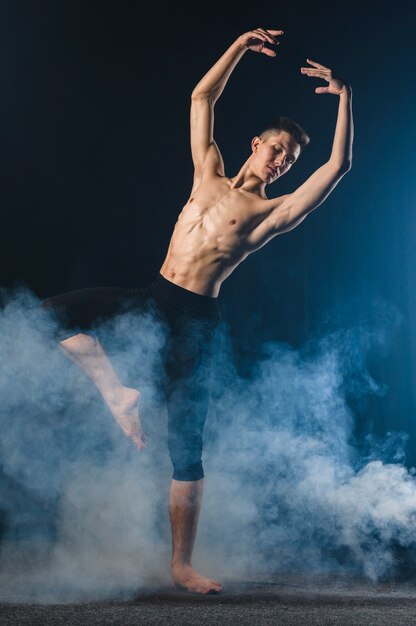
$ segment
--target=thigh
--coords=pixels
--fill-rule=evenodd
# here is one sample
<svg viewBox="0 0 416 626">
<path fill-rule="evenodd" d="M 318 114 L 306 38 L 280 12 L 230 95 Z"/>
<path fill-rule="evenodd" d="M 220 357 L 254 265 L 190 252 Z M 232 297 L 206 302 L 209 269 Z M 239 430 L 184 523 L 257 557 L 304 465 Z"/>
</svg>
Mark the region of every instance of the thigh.
<svg viewBox="0 0 416 626">
<path fill-rule="evenodd" d="M 59 324 L 59 339 L 61 340 L 72 335 L 76 332 L 87 331 L 91 329 L 93 325 L 111 317 L 116 314 L 126 311 L 135 306 L 136 302 L 131 289 L 112 287 L 100 287 L 96 288 L 89 288 L 67 292 L 47 299 L 40 304 L 44 310 L 52 312 Z"/>
<path fill-rule="evenodd" d="M 186 322 L 174 326 L 166 345 L 165 358 L 165 387 L 167 400 L 169 427 L 169 434 L 176 432 L 184 432 L 202 435 L 204 425 L 208 409 L 210 388 L 211 366 L 213 347 L 213 338 L 215 327 L 211 320 L 186 320 Z"/>
</svg>

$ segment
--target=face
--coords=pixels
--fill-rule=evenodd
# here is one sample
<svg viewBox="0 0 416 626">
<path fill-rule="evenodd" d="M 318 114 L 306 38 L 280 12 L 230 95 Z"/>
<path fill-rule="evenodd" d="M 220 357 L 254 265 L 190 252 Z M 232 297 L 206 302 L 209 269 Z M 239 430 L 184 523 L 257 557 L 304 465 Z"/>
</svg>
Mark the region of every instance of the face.
<svg viewBox="0 0 416 626">
<path fill-rule="evenodd" d="M 284 131 L 275 131 L 277 132 L 263 139 L 256 137 L 252 140 L 252 168 L 254 173 L 263 181 L 268 184 L 273 182 L 283 175 L 288 172 L 297 159 L 301 150 L 300 146 L 288 132 Z"/>
</svg>

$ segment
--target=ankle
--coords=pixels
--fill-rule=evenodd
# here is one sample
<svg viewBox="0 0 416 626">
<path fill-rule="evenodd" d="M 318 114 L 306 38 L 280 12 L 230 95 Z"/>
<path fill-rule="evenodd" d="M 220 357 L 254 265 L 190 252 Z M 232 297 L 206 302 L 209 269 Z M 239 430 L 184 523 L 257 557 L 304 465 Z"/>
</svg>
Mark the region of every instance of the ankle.
<svg viewBox="0 0 416 626">
<path fill-rule="evenodd" d="M 191 560 L 182 559 L 178 559 L 176 558 L 171 560 L 171 569 L 177 569 L 190 568 L 192 567 L 191 562 Z"/>
<path fill-rule="evenodd" d="M 140 394 L 137 390 L 123 386 L 124 385 L 120 384 L 114 386 L 110 388 L 104 388 L 100 390 L 106 401 L 106 402 L 112 406 L 121 406 L 126 404 L 126 395 L 130 403 L 134 403 L 139 400 Z"/>
</svg>

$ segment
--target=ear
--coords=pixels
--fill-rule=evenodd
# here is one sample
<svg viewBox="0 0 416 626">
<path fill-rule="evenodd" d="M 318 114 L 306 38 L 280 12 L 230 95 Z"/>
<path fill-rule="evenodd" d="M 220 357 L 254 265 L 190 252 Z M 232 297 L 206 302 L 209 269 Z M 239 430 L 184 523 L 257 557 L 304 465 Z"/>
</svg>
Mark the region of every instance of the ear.
<svg viewBox="0 0 416 626">
<path fill-rule="evenodd" d="M 260 137 L 256 136 L 252 139 L 251 144 L 252 152 L 255 153 L 258 151 L 259 146 L 261 142 L 262 141 Z"/>
</svg>

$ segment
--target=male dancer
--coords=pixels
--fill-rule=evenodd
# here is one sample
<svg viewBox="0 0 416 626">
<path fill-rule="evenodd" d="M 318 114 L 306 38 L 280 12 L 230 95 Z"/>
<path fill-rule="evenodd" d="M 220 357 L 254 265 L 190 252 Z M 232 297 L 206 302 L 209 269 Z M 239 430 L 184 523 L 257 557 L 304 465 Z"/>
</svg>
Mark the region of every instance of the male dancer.
<svg viewBox="0 0 416 626">
<path fill-rule="evenodd" d="M 302 222 L 309 213 L 323 202 L 351 166 L 353 130 L 350 87 L 329 69 L 311 60 L 300 71 L 306 76 L 324 79 L 328 85 L 316 88 L 316 93 L 329 93 L 339 97 L 339 107 L 332 149 L 329 159 L 292 193 L 268 200 L 265 187 L 288 172 L 310 139 L 299 125 L 287 118 L 280 118 L 251 141 L 251 153 L 234 177 L 225 177 L 223 160 L 214 138 L 214 107 L 236 65 L 248 50 L 272 57 L 277 56 L 273 48 L 284 31 L 258 28 L 240 36 L 194 88 L 191 101 L 191 147 L 194 166 L 194 179 L 190 197 L 178 218 L 160 274 L 147 289 L 100 288 L 73 292 L 45 300 L 43 307 L 64 312 L 67 326 L 82 332 L 69 331 L 59 344 L 64 353 L 83 369 L 96 385 L 124 433 L 142 450 L 146 443 L 138 412 L 139 392 L 121 384 L 99 341 L 88 333 L 88 327 L 96 317 L 114 314 L 129 305 L 152 312 L 167 324 L 169 331 L 165 356 L 166 372 L 165 388 L 168 404 L 169 449 L 174 469 L 169 498 L 173 550 L 171 563 L 173 584 L 196 593 L 215 593 L 221 591 L 221 583 L 202 576 L 191 567 L 191 560 L 203 491 L 202 434 L 207 407 L 207 383 L 196 372 L 202 364 L 209 364 L 212 334 L 218 319 L 218 295 L 222 283 L 247 256 L 281 233 L 289 231 Z"/>
</svg>

